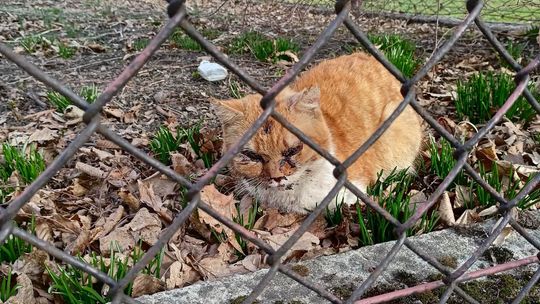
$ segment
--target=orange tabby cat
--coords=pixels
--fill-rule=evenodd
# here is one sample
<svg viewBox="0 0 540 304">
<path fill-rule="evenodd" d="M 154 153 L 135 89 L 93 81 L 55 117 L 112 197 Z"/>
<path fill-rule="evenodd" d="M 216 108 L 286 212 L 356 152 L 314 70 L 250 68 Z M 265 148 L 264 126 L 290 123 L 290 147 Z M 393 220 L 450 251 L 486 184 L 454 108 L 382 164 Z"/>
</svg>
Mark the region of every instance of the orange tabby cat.
<svg viewBox="0 0 540 304">
<path fill-rule="evenodd" d="M 322 62 L 302 75 L 276 97 L 276 110 L 321 146 L 342 161 L 352 154 L 377 128 L 387 118 L 403 99 L 400 90 L 401 85 L 375 58 L 363 53 L 357 53 Z M 242 178 L 240 190 L 247 192 L 268 205 L 287 211 L 303 213 L 313 209 L 325 196 L 335 184 L 332 165 L 271 118 L 232 161 L 231 172 Z M 422 135 L 420 119 L 409 105 L 382 137 L 347 170 L 349 180 L 364 191 L 368 185 L 376 180 L 378 172 L 411 167 L 419 151 Z M 216 107 L 216 112 L 222 123 L 224 146 L 225 151 L 239 139 L 262 112 L 259 104 L 261 97 L 258 93 L 240 99 L 222 100 L 212 100 Z M 342 191 L 344 202 L 351 204 L 356 203 L 356 197 L 348 191 Z"/>
</svg>

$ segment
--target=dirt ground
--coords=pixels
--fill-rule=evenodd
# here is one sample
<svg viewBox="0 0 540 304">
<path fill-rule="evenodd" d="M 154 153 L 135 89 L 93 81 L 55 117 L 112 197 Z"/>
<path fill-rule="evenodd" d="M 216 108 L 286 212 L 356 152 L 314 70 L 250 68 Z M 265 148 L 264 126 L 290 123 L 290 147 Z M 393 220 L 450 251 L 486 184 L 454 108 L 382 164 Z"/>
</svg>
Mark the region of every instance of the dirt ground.
<svg viewBox="0 0 540 304">
<path fill-rule="evenodd" d="M 95 84 L 102 91 L 137 54 L 136 41 L 155 36 L 167 19 L 165 1 L 129 1 L 81 0 L 65 2 L 4 0 L 0 12 L 0 39 L 40 68 L 77 92 L 84 86 Z M 123 194 L 128 192 L 143 196 L 139 181 L 154 177 L 155 170 L 113 147 L 100 136 L 94 135 L 91 142 L 48 184 L 44 201 L 33 201 L 41 213 L 46 238 L 71 253 L 85 253 L 88 249 L 106 251 L 97 238 L 106 236 L 95 231 L 118 213 L 119 206 L 127 204 Z M 166 43 L 105 109 L 104 120 L 109 127 L 146 152 L 150 151 L 148 145 L 155 131 L 162 125 L 188 127 L 200 122 L 213 131 L 219 124 L 208 103 L 209 98 L 231 98 L 231 88 L 237 85 L 244 94 L 252 91 L 233 74 L 223 81 L 211 83 L 197 77 L 196 69 L 202 57 L 209 56 L 203 51 L 188 51 Z M 211 41 L 224 51 L 234 37 L 247 30 L 257 30 L 271 37 L 284 36 L 294 39 L 300 46 L 299 56 L 315 41 L 322 30 L 334 16 L 331 12 L 311 7 L 274 2 L 218 1 L 188 1 L 190 20 L 200 32 L 212 31 Z M 31 139 L 44 149 L 47 164 L 64 149 L 82 127 L 77 119 L 66 117 L 52 110 L 46 98 L 48 89 L 5 58 L 0 58 L 0 141 L 21 144 Z M 473 29 L 467 31 L 440 63 L 417 86 L 418 101 L 442 122 L 453 121 L 455 117 L 452 96 L 456 89 L 456 81 L 481 70 L 486 71 L 500 68 L 498 57 L 478 31 Z M 204 279 L 261 267 L 261 256 L 252 251 L 251 265 L 240 270 L 222 265 L 236 263 L 238 259 L 223 260 L 215 255 L 219 248 L 215 243 L 208 246 L 193 233 L 187 237 L 190 248 L 188 262 L 184 248 L 167 252 L 167 266 L 183 261 L 182 280 L 168 277 L 165 287 L 172 288 L 190 284 L 198 279 Z M 417 43 L 417 57 L 424 61 L 452 34 L 452 29 L 431 24 L 418 24 L 372 17 L 359 16 L 354 19 L 365 31 L 380 33 L 398 33 Z M 540 151 L 532 136 L 540 131 L 540 119 L 538 115 L 533 122 L 525 126 L 505 121 L 489 135 L 502 140 L 496 146 L 499 158 L 504 159 L 515 145 L 503 142 L 513 136 L 521 140 L 518 163 L 539 169 Z M 231 54 L 230 58 L 268 88 L 280 78 L 289 66 L 258 61 L 250 55 Z M 348 53 L 349 45 L 355 45 L 354 38 L 343 26 L 317 56 L 314 62 Z M 181 207 L 172 199 L 163 201 L 163 213 L 153 210 L 149 221 L 157 219 L 159 228 L 149 230 L 160 232 Z M 108 183 L 89 178 L 93 173 L 78 163 L 87 163 L 112 176 Z M 118 226 L 131 222 L 140 214 L 127 206 L 117 219 Z M 74 57 L 66 59 L 59 56 L 54 41 L 59 41 L 75 49 Z M 46 37 L 30 52 L 21 47 L 26 38 L 35 35 Z M 521 57 L 523 63 L 539 52 L 539 45 L 529 41 Z M 198 267 L 207 256 L 206 265 L 221 264 L 219 273 L 211 273 Z M 428 196 L 436 185 L 426 176 L 422 183 Z M 519 33 L 501 32 L 497 36 L 504 41 L 515 38 Z M 327 251 L 321 250 L 305 257 L 338 252 L 338 245 Z M 105 150 L 116 157 L 104 156 L 92 149 Z M 81 240 L 81 230 L 89 233 L 88 239 Z M 175 240 L 186 233 L 186 228 L 181 231 Z M 538 81 L 538 73 L 531 80 Z"/>
</svg>

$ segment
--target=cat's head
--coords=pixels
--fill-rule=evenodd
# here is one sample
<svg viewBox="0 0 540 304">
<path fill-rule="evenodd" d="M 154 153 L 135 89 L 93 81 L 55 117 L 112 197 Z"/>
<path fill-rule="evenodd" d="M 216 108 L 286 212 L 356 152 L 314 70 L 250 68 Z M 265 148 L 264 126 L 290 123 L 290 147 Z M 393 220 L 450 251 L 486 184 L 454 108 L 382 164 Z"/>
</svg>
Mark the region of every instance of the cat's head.
<svg viewBox="0 0 540 304">
<path fill-rule="evenodd" d="M 322 157 L 306 145 L 274 119 L 270 118 L 256 133 L 239 154 L 233 159 L 230 167 L 233 174 L 248 180 L 254 185 L 262 186 L 268 188 L 291 189 L 305 173 L 310 171 L 310 165 Z M 281 114 L 290 122 L 302 131 L 323 148 L 330 149 L 331 141 L 329 131 L 320 108 L 320 88 L 314 87 L 297 92 L 287 88 L 276 97 L 276 111 Z M 221 121 L 223 132 L 223 147 L 225 152 L 240 139 L 262 112 L 260 105 L 261 95 L 253 94 L 240 99 L 222 100 L 212 100 L 217 114 Z"/>
</svg>

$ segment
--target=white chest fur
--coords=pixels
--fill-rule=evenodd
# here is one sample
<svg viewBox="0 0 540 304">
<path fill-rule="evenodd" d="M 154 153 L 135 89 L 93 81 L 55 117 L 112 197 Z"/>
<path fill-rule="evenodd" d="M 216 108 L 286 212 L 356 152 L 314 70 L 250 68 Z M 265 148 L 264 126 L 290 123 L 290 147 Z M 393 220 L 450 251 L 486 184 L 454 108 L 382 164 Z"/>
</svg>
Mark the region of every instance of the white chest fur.
<svg viewBox="0 0 540 304">
<path fill-rule="evenodd" d="M 335 185 L 337 181 L 333 174 L 334 166 L 324 159 L 320 159 L 310 164 L 309 168 L 301 171 L 289 177 L 290 186 L 281 188 L 260 186 L 256 187 L 245 182 L 243 188 L 260 201 L 268 206 L 278 208 L 284 211 L 289 212 L 306 213 L 315 208 L 328 194 Z M 337 202 L 341 203 L 342 199 L 345 203 L 354 204 L 357 197 L 343 187 L 337 197 L 332 198 L 329 207 L 334 208 Z M 365 187 L 356 183 L 354 184 L 364 191 Z"/>
</svg>

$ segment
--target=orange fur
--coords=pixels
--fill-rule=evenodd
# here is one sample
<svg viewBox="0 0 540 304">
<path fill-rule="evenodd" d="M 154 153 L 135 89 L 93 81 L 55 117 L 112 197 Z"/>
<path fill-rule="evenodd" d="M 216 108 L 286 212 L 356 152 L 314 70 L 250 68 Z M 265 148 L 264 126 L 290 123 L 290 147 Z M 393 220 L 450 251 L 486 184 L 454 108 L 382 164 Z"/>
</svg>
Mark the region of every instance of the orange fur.
<svg viewBox="0 0 540 304">
<path fill-rule="evenodd" d="M 377 128 L 393 111 L 403 99 L 400 90 L 400 83 L 374 58 L 362 52 L 322 62 L 302 75 L 291 85 L 276 97 L 276 110 L 318 144 L 342 161 L 349 156 L 374 133 Z M 245 148 L 249 150 L 238 156 L 232 161 L 231 171 L 245 180 L 242 189 L 280 209 L 298 212 L 304 212 L 315 207 L 335 183 L 332 173 L 333 166 L 271 118 L 256 134 Z M 384 134 L 347 170 L 349 179 L 363 190 L 376 179 L 378 172 L 411 167 L 419 151 L 422 135 L 420 119 L 409 105 Z M 253 94 L 240 99 L 213 101 L 223 126 L 224 149 L 229 149 L 262 113 L 259 103 L 261 95 Z M 355 199 L 345 197 L 347 203 L 355 203 Z"/>
</svg>

